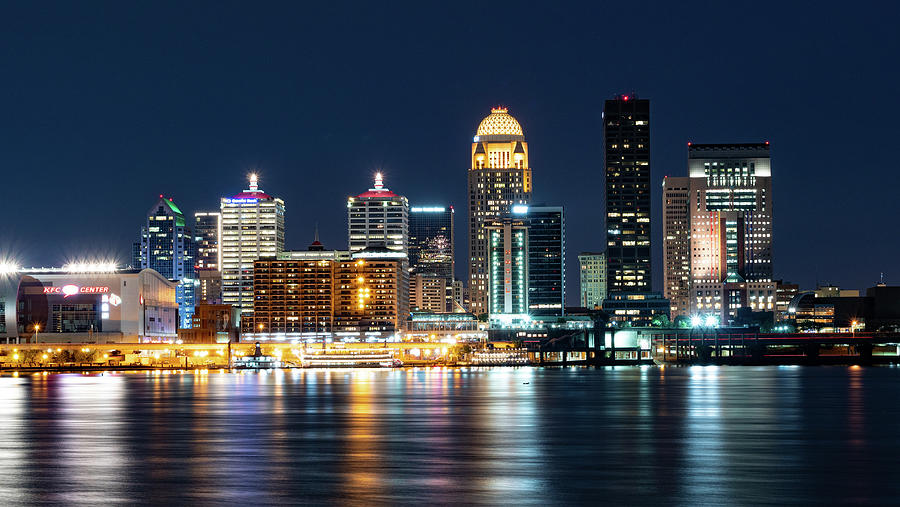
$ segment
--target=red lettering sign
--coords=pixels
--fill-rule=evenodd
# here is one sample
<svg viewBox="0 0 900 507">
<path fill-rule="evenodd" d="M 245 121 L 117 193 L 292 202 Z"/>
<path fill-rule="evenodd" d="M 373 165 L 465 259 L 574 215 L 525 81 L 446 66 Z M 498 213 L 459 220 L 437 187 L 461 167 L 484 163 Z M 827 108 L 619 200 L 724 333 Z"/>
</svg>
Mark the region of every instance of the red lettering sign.
<svg viewBox="0 0 900 507">
<path fill-rule="evenodd" d="M 71 284 L 60 287 L 43 287 L 43 294 L 58 294 L 62 293 L 66 297 L 77 294 L 104 294 L 109 293 L 109 286 L 81 286 L 81 287 Z"/>
</svg>

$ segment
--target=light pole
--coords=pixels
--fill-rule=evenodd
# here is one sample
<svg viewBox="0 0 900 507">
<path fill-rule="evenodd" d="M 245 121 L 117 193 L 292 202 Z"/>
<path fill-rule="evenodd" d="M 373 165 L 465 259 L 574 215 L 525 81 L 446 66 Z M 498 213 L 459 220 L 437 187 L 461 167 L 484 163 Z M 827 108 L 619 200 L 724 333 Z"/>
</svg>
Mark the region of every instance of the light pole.
<svg viewBox="0 0 900 507">
<path fill-rule="evenodd" d="M 40 324 L 38 323 L 34 323 L 33 327 L 34 331 L 33 339 L 33 343 L 37 343 L 37 335 L 39 331 L 40 327 Z"/>
</svg>

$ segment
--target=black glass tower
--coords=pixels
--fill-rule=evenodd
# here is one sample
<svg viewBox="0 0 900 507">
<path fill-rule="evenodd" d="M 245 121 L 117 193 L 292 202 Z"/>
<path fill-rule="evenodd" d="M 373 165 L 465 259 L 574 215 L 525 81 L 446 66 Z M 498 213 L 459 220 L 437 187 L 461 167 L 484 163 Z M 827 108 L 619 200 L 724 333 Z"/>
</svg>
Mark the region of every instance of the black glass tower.
<svg viewBox="0 0 900 507">
<path fill-rule="evenodd" d="M 445 207 L 441 206 L 426 207 L 412 206 L 409 213 L 408 242 L 409 265 L 413 273 L 444 278 L 452 282 L 454 275 L 454 251 L 453 224 L 454 210 L 452 206 Z"/>
<path fill-rule="evenodd" d="M 639 99 L 632 95 L 620 95 L 613 99 L 605 101 L 603 116 L 606 180 L 607 270 L 608 293 L 651 291 L 651 242 L 650 149 L 650 105 L 648 99 Z"/>
<path fill-rule="evenodd" d="M 565 229 L 564 210 L 562 206 L 535 205 L 513 207 L 513 216 L 527 216 L 528 236 L 528 313 L 533 316 L 563 316 L 565 306 Z"/>
</svg>

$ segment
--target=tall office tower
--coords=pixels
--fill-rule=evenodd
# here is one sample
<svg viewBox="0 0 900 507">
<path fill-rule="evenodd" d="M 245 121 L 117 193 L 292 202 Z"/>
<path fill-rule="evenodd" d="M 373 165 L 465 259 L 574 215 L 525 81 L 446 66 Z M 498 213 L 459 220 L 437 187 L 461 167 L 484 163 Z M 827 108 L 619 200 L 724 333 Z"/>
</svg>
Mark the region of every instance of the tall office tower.
<svg viewBox="0 0 900 507">
<path fill-rule="evenodd" d="M 620 95 L 614 99 L 605 101 L 603 120 L 605 151 L 606 188 L 607 260 L 607 280 L 609 293 L 622 291 L 637 292 L 651 290 L 651 245 L 650 136 L 650 101 L 629 95 Z"/>
<path fill-rule="evenodd" d="M 257 176 L 251 174 L 249 188 L 231 197 L 221 199 L 220 206 L 222 225 L 222 233 L 220 237 L 223 302 L 237 308 L 243 313 L 253 311 L 253 276 L 254 262 L 260 258 L 273 258 L 284 249 L 285 221 L 285 204 L 283 200 L 271 196 L 259 190 Z"/>
<path fill-rule="evenodd" d="M 502 218 L 486 224 L 485 231 L 488 237 L 489 281 L 489 315 L 491 320 L 509 324 L 530 320 L 528 316 L 528 287 L 529 271 L 528 226 L 522 219 Z"/>
<path fill-rule="evenodd" d="M 691 267 L 691 312 L 720 315 L 722 324 L 734 317 L 738 308 L 749 307 L 755 310 L 771 310 L 775 309 L 776 289 L 773 281 L 772 254 L 772 183 L 768 142 L 749 144 L 690 144 L 688 150 Z"/>
<path fill-rule="evenodd" d="M 348 220 L 349 248 L 352 253 L 368 247 L 384 247 L 391 250 L 408 254 L 408 232 L 409 210 L 408 200 L 384 187 L 382 173 L 376 173 L 374 187 L 355 197 L 348 198 Z"/>
<path fill-rule="evenodd" d="M 578 255 L 580 270 L 580 306 L 586 308 L 593 308 L 602 306 L 603 300 L 606 299 L 607 291 L 607 283 L 606 278 L 607 274 L 606 255 L 604 252 L 585 252 Z"/>
<path fill-rule="evenodd" d="M 565 227 L 564 210 L 562 206 L 529 206 L 519 205 L 513 207 L 513 217 L 524 219 L 528 229 L 528 313 L 533 316 L 564 316 L 566 283 L 565 276 Z"/>
<path fill-rule="evenodd" d="M 664 297 L 671 302 L 671 317 L 686 316 L 690 313 L 690 272 L 691 256 L 690 233 L 690 183 L 688 177 L 665 177 L 663 183 L 663 239 Z"/>
<path fill-rule="evenodd" d="M 159 200 L 148 212 L 145 224 L 142 226 L 140 246 L 134 249 L 139 251 L 138 260 L 141 269 L 152 268 L 169 280 L 176 280 L 180 282 L 176 288 L 176 299 L 179 309 L 179 328 L 191 328 L 192 318 L 194 311 L 196 282 L 195 264 L 197 253 L 197 246 L 181 211 L 170 198 L 164 198 L 161 194 Z"/>
<path fill-rule="evenodd" d="M 470 312 L 477 314 L 489 313 L 488 298 L 488 282 L 489 274 L 488 241 L 485 224 L 508 214 L 514 205 L 526 205 L 530 202 L 532 190 L 532 175 L 528 160 L 528 146 L 521 126 L 505 107 L 492 108 L 491 113 L 479 124 L 472 145 L 472 158 L 468 176 L 469 212 L 469 269 Z"/>
<path fill-rule="evenodd" d="M 222 299 L 221 249 L 219 247 L 219 239 L 221 235 L 221 212 L 195 212 L 194 234 L 198 252 L 196 266 L 199 285 L 196 301 L 205 301 L 210 304 L 220 304 Z"/>
<path fill-rule="evenodd" d="M 448 280 L 447 285 L 452 284 L 454 268 L 454 237 L 453 220 L 455 211 L 452 206 L 444 207 L 435 206 L 429 207 L 412 206 L 409 213 L 409 232 L 408 236 L 409 266 L 413 273 L 440 277 Z"/>
</svg>

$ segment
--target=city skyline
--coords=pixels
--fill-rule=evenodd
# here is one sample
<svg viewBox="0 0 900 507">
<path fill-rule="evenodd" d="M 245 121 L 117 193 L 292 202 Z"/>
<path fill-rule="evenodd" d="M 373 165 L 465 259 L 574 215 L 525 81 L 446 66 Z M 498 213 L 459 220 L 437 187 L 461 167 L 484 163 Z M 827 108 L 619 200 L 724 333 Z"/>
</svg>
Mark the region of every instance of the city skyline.
<svg viewBox="0 0 900 507">
<path fill-rule="evenodd" d="M 46 174 L 59 184 L 43 190 L 40 207 L 27 191 L 9 196 L 10 207 L 29 211 L 2 226 L 3 254 L 27 265 L 58 265 L 77 257 L 114 258 L 125 265 L 134 227 L 145 210 L 132 203 L 148 201 L 160 193 L 173 197 L 187 211 L 215 209 L 218 197 L 228 195 L 252 170 L 289 205 L 285 249 L 304 249 L 318 224 L 323 244 L 342 249 L 346 232 L 341 204 L 380 169 L 395 190 L 423 205 L 439 203 L 466 208 L 463 175 L 472 131 L 491 105 L 507 105 L 527 132 L 537 199 L 567 206 L 568 280 L 578 279 L 574 253 L 604 250 L 595 233 L 604 203 L 595 197 L 603 188 L 600 110 L 604 100 L 633 91 L 651 100 L 652 129 L 653 289 L 662 290 L 660 190 L 663 176 L 684 175 L 687 143 L 771 142 L 773 163 L 779 168 L 773 187 L 776 210 L 775 276 L 811 288 L 818 280 L 858 289 L 872 285 L 883 271 L 888 282 L 900 279 L 892 255 L 900 240 L 880 233 L 879 220 L 860 220 L 861 213 L 896 217 L 897 205 L 889 199 L 869 199 L 869 180 L 888 187 L 898 180 L 891 158 L 877 150 L 860 163 L 854 145 L 888 146 L 898 105 L 877 99 L 896 71 L 879 65 L 895 46 L 870 29 L 865 14 L 841 11 L 842 29 L 826 38 L 819 36 L 836 12 L 826 7 L 812 13 L 788 5 L 777 19 L 769 19 L 762 8 L 736 21 L 738 27 L 770 22 L 776 36 L 751 42 L 728 40 L 712 48 L 700 34 L 684 35 L 678 24 L 717 20 L 722 8 L 652 11 L 648 24 L 673 42 L 643 66 L 634 63 L 648 54 L 647 47 L 625 56 L 614 25 L 603 36 L 585 22 L 572 18 L 566 31 L 553 28 L 561 43 L 515 42 L 520 55 L 475 79 L 461 73 L 477 43 L 454 35 L 454 52 L 436 45 L 462 22 L 462 13 L 448 13 L 446 21 L 429 32 L 411 22 L 418 10 L 397 18 L 375 11 L 370 18 L 390 26 L 410 26 L 408 35 L 377 32 L 368 51 L 386 51 L 409 37 L 418 37 L 420 49 L 400 48 L 398 62 L 430 49 L 440 60 L 414 73 L 395 62 L 380 70 L 349 56 L 359 66 L 350 70 L 334 63 L 351 49 L 346 42 L 320 56 L 302 54 L 303 61 L 332 71 L 327 78 L 309 82 L 302 73 L 256 55 L 296 50 L 294 43 L 281 50 L 266 37 L 250 37 L 238 52 L 194 49 L 192 55 L 163 58 L 159 48 L 172 49 L 189 37 L 186 21 L 173 21 L 171 42 L 148 29 L 131 30 L 113 21 L 140 8 L 116 7 L 88 25 L 109 26 L 109 32 L 84 41 L 76 37 L 67 53 L 57 54 L 60 38 L 72 36 L 65 7 L 43 15 L 44 36 L 31 51 L 41 65 L 5 55 L 13 79 L 5 85 L 16 98 L 7 114 L 18 122 L 4 136 L 8 144 L 0 158 L 14 188 L 32 188 L 32 174 Z M 763 79 L 729 84 L 683 73 L 682 66 L 706 58 L 717 75 L 739 73 L 752 65 Z M 104 225 L 94 230 L 74 229 L 50 218 L 77 204 L 77 209 Z M 195 79 L 194 61 L 210 62 L 197 83 L 216 83 L 216 87 L 175 87 L 167 80 L 176 74 Z M 234 28 L 243 13 L 225 7 L 211 25 L 223 29 Z M 282 26 L 279 21 L 257 11 L 249 33 Z M 819 20 L 823 28 L 788 28 L 788 19 L 803 15 Z M 14 56 L 23 39 L 21 30 L 13 27 L 2 35 Z M 509 48 L 508 29 L 498 28 L 489 41 L 494 47 Z M 464 241 L 458 239 L 456 276 L 465 280 Z M 364 89 L 349 83 L 359 71 L 379 77 Z M 809 47 L 805 40 L 817 40 L 816 52 L 781 54 L 780 47 Z M 606 56 L 601 67 L 578 60 L 596 50 Z M 846 207 L 828 205 L 838 180 Z M 271 93 L 257 83 L 288 72 Z M 624 17 L 626 8 L 606 6 L 603 18 Z M 834 241 L 833 230 L 853 231 L 855 241 Z M 356 25 L 355 40 L 376 34 L 366 25 Z M 567 305 L 577 304 L 577 285 L 569 282 Z M 549 79 L 560 68 L 575 69 L 565 80 Z M 160 173 L 173 177 L 142 182 L 143 175 Z M 407 117 L 425 113 L 428 129 Z M 254 81 L 229 79 L 253 69 Z M 33 10 L 21 6 L 18 18 L 35 18 Z M 810 261 L 810 247 L 830 253 Z M 726 61 L 731 53 L 749 55 L 746 60 Z M 90 49 L 99 49 L 100 59 L 85 59 Z M 878 86 L 861 86 L 865 74 Z M 840 178 L 850 167 L 858 178 Z M 873 248 L 858 249 L 856 242 L 871 243 Z M 412 78 L 417 91 L 401 85 Z M 233 58 L 241 72 L 224 64 Z M 76 73 L 72 63 L 87 64 Z"/>
</svg>

